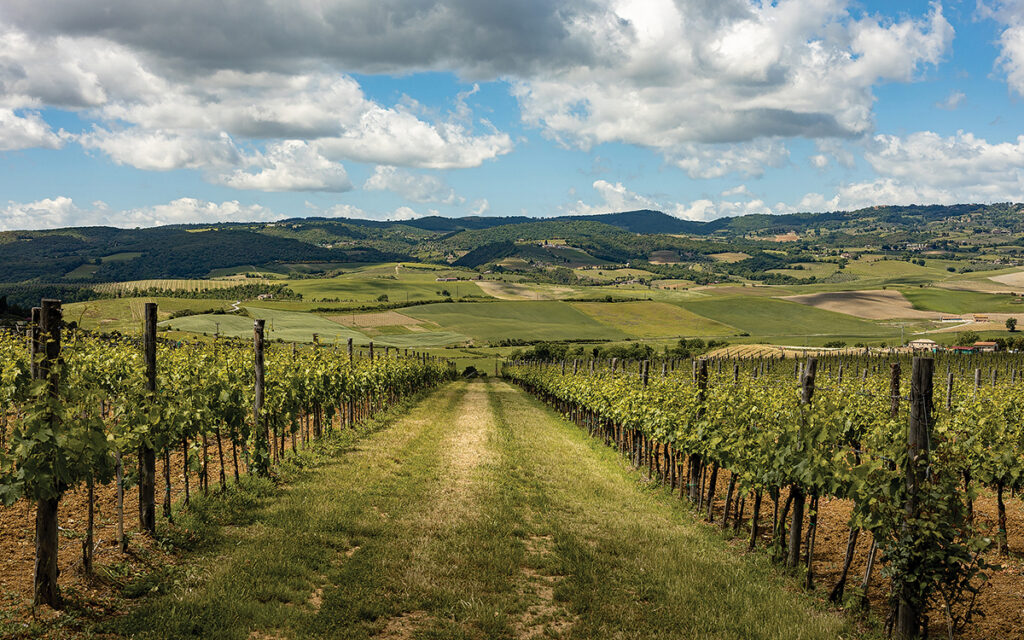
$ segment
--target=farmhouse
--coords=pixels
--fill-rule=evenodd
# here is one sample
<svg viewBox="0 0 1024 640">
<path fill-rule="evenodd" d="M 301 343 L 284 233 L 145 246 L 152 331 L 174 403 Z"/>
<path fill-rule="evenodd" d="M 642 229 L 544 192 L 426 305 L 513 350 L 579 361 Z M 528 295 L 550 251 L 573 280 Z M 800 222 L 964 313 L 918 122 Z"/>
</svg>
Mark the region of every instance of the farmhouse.
<svg viewBox="0 0 1024 640">
<path fill-rule="evenodd" d="M 998 350 L 998 345 L 996 342 L 988 341 L 979 341 L 974 343 L 975 349 L 980 352 L 994 352 Z"/>
<path fill-rule="evenodd" d="M 973 317 L 975 322 L 988 322 L 989 320 L 989 315 L 975 314 L 974 315 Z"/>
<path fill-rule="evenodd" d="M 971 346 L 952 346 L 946 350 L 953 353 L 966 354 L 971 354 L 976 352 L 975 347 Z"/>
<path fill-rule="evenodd" d="M 908 343 L 908 345 L 911 349 L 918 350 L 928 350 L 933 351 L 938 348 L 938 344 L 934 340 L 928 339 L 917 339 Z"/>
</svg>

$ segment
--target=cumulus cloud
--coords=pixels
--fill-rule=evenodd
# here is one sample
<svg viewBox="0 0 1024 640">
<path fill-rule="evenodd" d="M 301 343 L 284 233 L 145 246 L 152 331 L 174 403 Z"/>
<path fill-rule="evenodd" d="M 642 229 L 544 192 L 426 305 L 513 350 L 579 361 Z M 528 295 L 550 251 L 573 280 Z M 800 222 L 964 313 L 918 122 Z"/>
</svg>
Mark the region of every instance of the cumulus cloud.
<svg viewBox="0 0 1024 640">
<path fill-rule="evenodd" d="M 922 65 L 938 63 L 952 40 L 953 30 L 936 3 L 925 17 L 889 21 L 871 16 L 853 19 L 842 0 L 795 0 L 754 4 L 739 0 L 710 3 L 699 0 L 622 0 L 609 3 L 618 25 L 601 32 L 605 64 L 569 65 L 521 79 L 513 87 L 525 120 L 560 142 L 586 149 L 604 142 L 626 142 L 661 151 L 669 158 L 692 155 L 692 143 L 733 143 L 800 136 L 812 138 L 861 136 L 872 128 L 873 87 L 880 82 L 911 81 Z M 756 175 L 751 163 L 718 166 L 710 172 L 684 164 L 684 168 L 698 177 L 734 170 Z M 766 155 L 769 162 L 779 162 L 780 154 L 777 150 Z"/>
<path fill-rule="evenodd" d="M 946 110 L 956 110 L 963 102 L 966 98 L 966 94 L 962 91 L 954 90 L 943 100 L 936 103 L 936 107 Z"/>
<path fill-rule="evenodd" d="M 483 198 L 473 202 L 471 211 L 471 215 L 476 216 L 481 216 L 490 210 L 490 204 L 487 198 Z"/>
<path fill-rule="evenodd" d="M 744 185 L 723 192 L 723 198 L 716 201 L 706 198 L 701 198 L 685 203 L 666 200 L 633 192 L 621 183 L 611 183 L 604 180 L 597 180 L 591 185 L 602 201 L 596 205 L 579 200 L 571 206 L 565 209 L 565 213 L 572 215 L 589 215 L 641 209 L 659 210 L 677 217 L 690 220 L 708 220 L 725 216 L 744 215 L 754 213 L 772 213 L 773 209 L 766 206 L 764 202 L 751 194 Z"/>
<path fill-rule="evenodd" d="M 363 189 L 373 191 L 390 191 L 398 194 L 408 200 L 421 203 L 430 202 L 435 202 L 449 205 L 464 202 L 464 198 L 461 198 L 437 176 L 412 173 L 393 166 L 378 165 L 371 176 L 363 183 Z"/>
<path fill-rule="evenodd" d="M 71 198 L 60 196 L 27 203 L 8 202 L 7 207 L 0 211 L 0 231 L 30 229 L 40 229 L 64 227 L 86 223 L 81 221 L 82 211 L 75 206 Z"/>
<path fill-rule="evenodd" d="M 92 130 L 75 137 L 83 147 L 107 154 L 114 162 L 146 170 L 201 169 L 219 183 L 225 165 L 236 165 L 228 180 L 234 187 L 277 190 L 303 188 L 296 177 L 271 165 L 249 179 L 234 141 L 248 142 L 249 146 L 267 145 L 263 154 L 272 165 L 280 143 L 302 139 L 318 150 L 290 161 L 311 160 L 305 170 L 320 175 L 325 169 L 322 158 L 429 168 L 470 168 L 511 150 L 511 137 L 482 120 L 480 134 L 466 100 L 474 91 L 461 93 L 451 113 L 420 117 L 403 104 L 388 107 L 367 98 L 356 79 L 323 65 L 324 60 L 296 59 L 291 66 L 262 69 L 186 67 L 175 67 L 169 59 L 130 40 L 118 40 L 112 30 L 77 29 L 53 30 L 34 20 L 40 7 L 6 5 L 0 9 L 0 150 L 60 146 L 62 141 L 33 110 L 48 107 L 76 110 L 94 123 Z M 310 190 L 337 190 L 342 182 L 336 172 L 326 180 L 310 179 Z M 169 22 L 148 25 L 166 33 Z M 203 13 L 193 6 L 182 14 Z M 145 9 L 135 16 L 144 20 Z"/>
<path fill-rule="evenodd" d="M 252 172 L 240 169 L 217 176 L 216 181 L 232 188 L 265 191 L 320 191 L 343 192 L 354 188 L 343 166 L 324 157 L 310 144 L 301 140 L 287 140 L 269 144 L 265 153 L 258 153 L 246 160 L 246 164 L 257 168 Z"/>
<path fill-rule="evenodd" d="M 389 164 L 432 169 L 450 169 L 475 167 L 488 160 L 512 151 L 513 145 L 509 134 L 496 131 L 477 136 L 472 135 L 463 125 L 453 122 L 430 125 L 407 111 L 374 107 L 360 114 L 359 120 L 348 127 L 339 136 L 320 139 L 318 145 L 325 155 L 365 162 Z"/>
<path fill-rule="evenodd" d="M 29 112 L 19 115 L 13 110 L 0 108 L 0 151 L 8 151 L 32 148 L 46 148 L 55 149 L 63 146 L 63 139 L 48 126 L 38 114 Z"/>
<path fill-rule="evenodd" d="M 411 220 L 422 217 L 423 216 L 408 206 L 400 206 L 388 216 L 387 219 L 396 221 Z M 435 216 L 437 212 L 432 210 L 431 214 Z"/>
<path fill-rule="evenodd" d="M 749 177 L 760 177 L 768 167 L 781 167 L 789 158 L 789 153 L 785 146 L 774 140 L 760 140 L 750 143 L 731 145 L 708 145 L 686 144 L 671 152 L 674 158 L 673 163 L 687 172 L 691 178 L 719 178 L 733 173 Z"/>
<path fill-rule="evenodd" d="M 864 157 L 880 177 L 871 180 L 842 184 L 831 198 L 818 193 L 807 194 L 799 204 L 802 210 L 854 209 L 876 205 L 951 204 L 962 202 L 990 202 L 1018 201 L 1024 191 L 1024 135 L 1013 141 L 991 143 L 970 133 L 961 131 L 949 137 L 928 131 L 922 131 L 903 136 L 879 135 L 870 140 Z"/>
<path fill-rule="evenodd" d="M 586 63 L 593 60 L 590 23 L 608 20 L 601 2 L 587 0 L 553 3 L 546 0 L 519 0 L 515 2 L 481 2 L 477 0 L 403 0 L 288 2 L 281 0 L 248 0 L 243 11 L 231 3 L 176 0 L 141 4 L 132 0 L 107 0 L 100 15 L 92 5 L 69 0 L 5 0 L 0 16 L 27 30 L 104 37 L 167 59 L 184 68 L 262 70 L 293 66 L 313 58 L 326 59 L 339 66 L 369 73 L 381 73 L 458 67 L 474 75 L 492 76 L 509 73 L 524 73 L 553 60 Z"/>
<path fill-rule="evenodd" d="M 263 221 L 275 220 L 285 217 L 259 205 L 244 205 L 235 200 L 216 203 L 193 198 L 182 198 L 160 205 L 122 210 L 112 210 L 104 202 L 96 202 L 82 208 L 65 195 L 26 203 L 8 202 L 7 206 L 0 210 L 0 230 L 19 230 L 48 229 L 72 226 L 113 226 L 127 228 L 189 223 Z"/>
<path fill-rule="evenodd" d="M 621 182 L 611 183 L 602 179 L 595 182 L 591 185 L 603 201 L 595 205 L 588 204 L 581 200 L 578 201 L 566 212 L 571 215 L 587 215 L 643 209 L 653 209 L 658 208 L 658 203 L 651 198 L 636 193 L 624 187 Z"/>
<path fill-rule="evenodd" d="M 164 130 L 129 129 L 116 131 L 97 128 L 91 132 L 79 135 L 76 140 L 85 148 L 101 151 L 117 164 L 153 171 L 166 171 L 176 169 L 200 169 L 230 165 L 239 161 L 241 156 L 230 137 L 226 134 L 207 136 L 194 133 L 183 133 Z"/>
<path fill-rule="evenodd" d="M 1000 23 L 1003 28 L 998 40 L 1000 53 L 997 64 L 1006 74 L 1007 82 L 1011 89 L 1024 96 L 1024 0 L 993 0 L 989 2 L 978 0 L 977 6 L 979 17 L 990 18 Z"/>
</svg>

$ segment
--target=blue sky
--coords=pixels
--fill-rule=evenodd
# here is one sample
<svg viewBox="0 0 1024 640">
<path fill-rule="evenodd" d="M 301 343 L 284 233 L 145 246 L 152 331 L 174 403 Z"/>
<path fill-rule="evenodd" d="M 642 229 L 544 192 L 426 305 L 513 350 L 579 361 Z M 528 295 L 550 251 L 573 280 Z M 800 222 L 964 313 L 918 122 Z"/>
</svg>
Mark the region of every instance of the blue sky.
<svg viewBox="0 0 1024 640">
<path fill-rule="evenodd" d="M 522 0 L 488 3 L 471 0 L 326 0 L 314 3 L 252 0 L 241 15 L 237 3 L 167 0 L 156 5 L 125 0 L 6 0 L 0 7 L 0 230 L 95 224 L 128 226 L 317 215 L 393 219 L 430 215 L 556 215 L 652 208 L 692 220 L 756 213 L 852 209 L 880 204 L 1024 201 L 1024 0 L 905 2 L 694 0 Z"/>
</svg>

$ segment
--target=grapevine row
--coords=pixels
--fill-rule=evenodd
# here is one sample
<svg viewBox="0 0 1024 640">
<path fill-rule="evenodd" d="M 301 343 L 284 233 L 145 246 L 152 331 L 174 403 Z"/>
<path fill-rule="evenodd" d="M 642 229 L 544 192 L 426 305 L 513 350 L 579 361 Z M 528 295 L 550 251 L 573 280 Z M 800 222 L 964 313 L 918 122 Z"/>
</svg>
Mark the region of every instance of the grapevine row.
<svg viewBox="0 0 1024 640">
<path fill-rule="evenodd" d="M 817 360 L 813 358 L 787 366 L 780 361 L 665 361 L 659 369 L 646 361 L 623 366 L 615 361 L 507 362 L 504 374 L 625 454 L 635 466 L 644 467 L 713 519 L 712 502 L 720 472 L 730 472 L 722 523 L 741 527 L 747 495 L 752 498 L 750 549 L 768 528 L 773 556 L 788 567 L 806 566 L 805 585 L 812 586 L 817 507 L 820 499 L 851 500 L 850 542 L 840 580 L 831 591 L 833 601 L 842 600 L 858 535 L 870 535 L 873 542 L 861 590 L 866 591 L 875 563 L 892 583 L 890 622 L 906 637 L 916 637 L 926 610 L 943 610 L 950 629 L 962 628 L 971 618 L 976 591 L 985 577 L 983 553 L 993 541 L 974 521 L 972 505 L 980 487 L 990 487 L 998 494 L 999 522 L 994 541 L 1001 553 L 1007 551 L 1004 492 L 1019 489 L 1024 477 L 1024 406 L 1014 397 L 1020 389 L 1016 368 L 985 386 L 978 367 L 973 380 L 957 374 L 955 361 L 947 362 L 945 401 L 933 406 L 931 373 L 935 361 L 921 358 L 912 365 L 928 368 L 908 395 L 902 373 L 909 360 L 886 362 L 874 357 L 831 361 L 824 380 Z M 774 505 L 772 520 L 766 528 L 760 521 L 765 497 Z M 920 443 L 908 442 L 908 424 L 922 426 Z M 900 603 L 917 614 L 910 620 L 899 620 Z"/>
<path fill-rule="evenodd" d="M 214 441 L 221 464 L 220 485 L 226 487 L 225 456 L 231 457 L 237 482 L 241 458 L 245 469 L 265 476 L 273 463 L 333 429 L 351 427 L 404 397 L 452 378 L 452 365 L 425 355 L 399 356 L 398 350 L 374 353 L 371 343 L 368 358 L 356 357 L 350 340 L 347 352 L 325 345 L 299 349 L 294 345 L 263 345 L 261 320 L 254 327 L 254 347 L 241 341 L 181 342 L 156 341 L 156 305 L 147 305 L 144 340 L 95 336 L 63 329 L 59 302 L 46 300 L 34 312 L 27 336 L 0 332 L 0 502 L 8 506 L 23 498 L 37 505 L 35 602 L 60 607 L 61 599 L 57 584 L 57 508 L 64 493 L 85 484 L 90 495 L 90 524 L 82 556 L 87 572 L 92 568 L 92 493 L 95 485 L 116 482 L 120 505 L 131 475 L 126 458 L 138 458 L 139 529 L 155 535 L 155 489 L 156 457 L 162 458 L 164 479 L 163 513 L 171 519 L 171 451 L 182 451 L 185 468 L 185 501 L 189 499 L 188 468 L 199 468 L 201 490 L 209 491 L 208 463 L 209 443 Z M 125 548 L 123 513 L 120 509 L 118 537 Z"/>
</svg>

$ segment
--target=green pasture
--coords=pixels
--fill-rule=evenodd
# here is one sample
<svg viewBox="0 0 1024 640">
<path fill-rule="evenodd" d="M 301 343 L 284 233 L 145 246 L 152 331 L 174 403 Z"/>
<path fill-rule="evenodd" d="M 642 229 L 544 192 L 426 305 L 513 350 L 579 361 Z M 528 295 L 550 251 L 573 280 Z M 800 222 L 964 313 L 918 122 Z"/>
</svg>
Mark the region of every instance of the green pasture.
<svg viewBox="0 0 1024 640">
<path fill-rule="evenodd" d="M 809 278 L 813 276 L 819 279 L 826 278 L 834 274 L 838 269 L 838 265 L 832 263 L 810 262 L 808 263 L 796 263 L 792 266 L 799 266 L 803 268 L 799 269 L 792 268 L 780 269 L 772 269 L 767 272 L 785 275 L 789 275 L 796 278 Z"/>
<path fill-rule="evenodd" d="M 448 291 L 451 297 L 463 297 L 468 296 L 489 297 L 474 283 L 468 280 L 475 272 L 454 268 L 435 270 L 402 267 L 395 263 L 359 268 L 332 278 L 293 279 L 285 281 L 289 287 L 308 301 L 330 299 L 361 301 L 373 301 L 383 294 L 392 302 L 409 302 L 444 298 L 441 291 Z M 460 277 L 468 279 L 454 282 L 437 282 L 437 277 Z"/>
<path fill-rule="evenodd" d="M 679 303 L 684 309 L 755 336 L 855 336 L 883 336 L 898 335 L 898 328 L 883 325 L 846 315 L 773 298 L 749 296 L 736 296 L 688 301 Z"/>
<path fill-rule="evenodd" d="M 172 312 L 185 310 L 202 311 L 226 309 L 232 305 L 226 300 L 137 297 L 94 300 L 83 302 L 70 303 L 63 306 L 65 322 L 76 322 L 85 329 L 107 332 L 116 331 L 123 333 L 141 333 L 145 302 L 155 302 L 158 306 L 158 319 L 166 320 Z"/>
<path fill-rule="evenodd" d="M 623 303 L 607 303 L 595 302 L 573 303 L 573 306 L 599 322 L 636 337 L 647 338 L 670 336 L 727 336 L 737 334 L 737 330 L 711 319 L 698 315 L 678 306 L 663 302 L 645 301 Z"/>
<path fill-rule="evenodd" d="M 311 342 L 315 333 L 321 342 L 345 341 L 350 337 L 361 343 L 369 341 L 365 335 L 315 314 L 284 311 L 251 307 L 246 307 L 251 317 L 228 314 L 207 314 L 183 317 L 159 323 L 170 330 L 213 335 L 218 332 L 226 336 L 247 338 L 253 335 L 254 317 L 266 320 L 265 339 L 270 340 L 280 340 L 288 342 Z"/>
<path fill-rule="evenodd" d="M 901 291 L 915 308 L 952 314 L 997 312 L 1006 313 L 1024 313 L 1024 304 L 1014 303 L 1018 298 L 1014 295 L 983 293 L 979 292 L 929 287 L 925 288 L 909 288 Z"/>
<path fill-rule="evenodd" d="M 588 269 L 578 268 L 573 270 L 579 280 L 590 280 L 600 282 L 611 282 L 615 280 L 644 279 L 648 279 L 655 276 L 653 273 L 645 270 L 629 268 L 615 269 Z"/>
<path fill-rule="evenodd" d="M 495 342 L 506 338 L 527 340 L 622 339 L 628 336 L 620 330 L 601 323 L 567 303 L 558 301 L 499 301 L 488 303 L 443 303 L 426 305 L 400 310 L 403 314 L 419 319 L 433 322 L 448 330 L 463 334 L 479 341 Z"/>
</svg>

